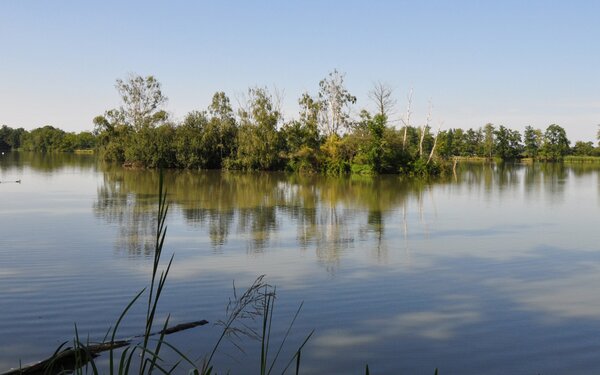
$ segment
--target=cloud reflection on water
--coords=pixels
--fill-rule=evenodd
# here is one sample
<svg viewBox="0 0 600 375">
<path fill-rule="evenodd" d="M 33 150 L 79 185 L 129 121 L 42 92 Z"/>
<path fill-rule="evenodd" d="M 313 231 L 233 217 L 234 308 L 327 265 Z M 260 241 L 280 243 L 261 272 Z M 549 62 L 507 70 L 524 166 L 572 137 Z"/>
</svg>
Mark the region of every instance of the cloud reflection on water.
<svg viewBox="0 0 600 375">
<path fill-rule="evenodd" d="M 256 174 L 168 171 L 166 177 L 170 214 L 168 218 L 167 252 L 176 254 L 170 276 L 175 296 L 171 306 L 177 316 L 186 316 L 182 306 L 191 295 L 198 299 L 193 308 L 203 307 L 209 292 L 213 300 L 230 293 L 231 279 L 244 286 L 263 273 L 283 291 L 283 310 L 305 299 L 304 328 L 318 328 L 310 352 L 330 362 L 354 350 L 356 355 L 391 363 L 396 347 L 405 351 L 410 361 L 420 358 L 412 349 L 450 358 L 469 349 L 484 359 L 490 352 L 509 361 L 526 347 L 538 349 L 523 356 L 551 353 L 554 348 L 544 344 L 549 326 L 569 332 L 572 342 L 581 342 L 600 318 L 600 305 L 594 297 L 600 287 L 597 224 L 599 201 L 598 170 L 558 165 L 495 165 L 461 166 L 456 181 L 407 181 L 392 175 L 375 178 L 331 178 L 320 176 L 294 176 L 276 173 Z M 65 238 L 52 238 L 53 247 L 46 243 L 35 244 L 35 248 L 49 250 L 44 259 L 80 258 L 89 269 L 110 267 L 108 274 L 123 277 L 110 282 L 119 289 L 146 278 L 152 248 L 158 175 L 157 171 L 127 171 L 113 166 L 101 170 L 92 211 L 101 226 L 90 226 L 90 239 L 100 227 L 104 242 L 87 252 L 59 248 Z M 26 246 L 14 255 L 31 270 Z M 0 277 L 16 280 L 25 276 L 9 274 L 0 269 Z M 75 306 L 79 299 L 66 289 L 65 294 Z M 73 274 L 94 283 L 87 271 Z M 40 274 L 57 273 L 45 265 Z M 113 240 L 113 253 L 103 247 Z M 569 343 L 560 343 L 560 348 L 569 348 Z"/>
<path fill-rule="evenodd" d="M 549 274 L 546 279 L 530 281 L 516 278 L 496 279 L 489 280 L 487 284 L 503 293 L 510 295 L 523 309 L 540 314 L 547 320 L 558 320 L 583 318 L 587 319 L 600 320 L 600 300 L 597 296 L 600 289 L 600 261 L 578 264 L 577 269 L 567 275 L 557 275 Z"/>
</svg>

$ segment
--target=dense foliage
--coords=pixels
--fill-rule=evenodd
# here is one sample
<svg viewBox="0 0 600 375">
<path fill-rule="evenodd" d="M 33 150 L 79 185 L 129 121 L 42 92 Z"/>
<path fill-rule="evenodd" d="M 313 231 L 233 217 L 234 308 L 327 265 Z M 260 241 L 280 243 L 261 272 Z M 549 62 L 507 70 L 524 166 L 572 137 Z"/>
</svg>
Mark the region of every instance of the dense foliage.
<svg viewBox="0 0 600 375">
<path fill-rule="evenodd" d="M 600 149 L 589 142 L 578 142 L 571 148 L 565 130 L 554 123 L 544 131 L 527 126 L 522 136 L 518 131 L 490 124 L 477 129 L 454 129 L 431 131 L 429 114 L 425 124 L 418 126 L 411 125 L 410 94 L 408 110 L 401 120 L 402 127 L 391 126 L 389 118 L 395 104 L 391 89 L 382 84 L 376 84 L 368 96 L 375 104 L 376 112 L 362 110 L 356 119 L 351 114 L 357 99 L 344 86 L 344 75 L 334 71 L 321 81 L 316 95 L 305 93 L 298 99 L 299 111 L 297 118 L 285 122 L 280 106 L 280 98 L 271 94 L 267 88 L 255 87 L 249 89 L 239 108 L 234 109 L 229 98 L 222 92 L 215 93 L 208 109 L 189 112 L 179 124 L 163 109 L 167 99 L 162 92 L 160 83 L 152 76 L 144 77 L 133 75 L 125 80 L 117 80 L 116 87 L 122 99 L 122 105 L 94 118 L 94 132 L 68 133 L 49 125 L 29 131 L 3 126 L 0 130 L 0 149 L 20 149 L 45 152 L 96 149 L 104 159 L 139 167 L 164 167 L 194 169 L 284 170 L 306 173 L 342 174 L 347 173 L 363 174 L 396 173 L 415 175 L 431 175 L 443 171 L 444 161 L 456 157 L 478 157 L 511 160 L 525 157 L 551 161 L 562 160 L 566 155 L 585 156 L 600 156 Z"/>
<path fill-rule="evenodd" d="M 96 137 L 90 132 L 70 133 L 51 126 L 46 126 L 35 129 L 29 132 L 21 128 L 13 129 L 4 124 L 0 130 L 0 150 L 15 150 L 20 149 L 28 151 L 50 152 L 54 151 L 67 152 L 72 152 L 78 150 L 89 150 L 96 148 Z"/>
</svg>

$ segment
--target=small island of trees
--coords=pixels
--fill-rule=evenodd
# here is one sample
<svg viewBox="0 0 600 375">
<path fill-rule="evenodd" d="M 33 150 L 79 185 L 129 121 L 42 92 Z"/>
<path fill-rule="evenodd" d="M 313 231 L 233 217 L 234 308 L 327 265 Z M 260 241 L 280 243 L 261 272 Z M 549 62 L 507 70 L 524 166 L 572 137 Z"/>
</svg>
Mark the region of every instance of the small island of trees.
<svg viewBox="0 0 600 375">
<path fill-rule="evenodd" d="M 125 80 L 116 80 L 116 87 L 122 99 L 122 105 L 93 119 L 94 132 L 69 133 L 49 125 L 29 131 L 4 125 L 0 129 L 0 148 L 44 152 L 71 152 L 79 150 L 96 150 L 102 159 L 136 167 L 153 168 L 218 169 L 241 170 L 284 170 L 305 173 L 345 174 L 349 173 L 362 174 L 397 173 L 420 176 L 438 174 L 448 165 L 447 161 L 458 157 L 512 160 L 525 158 L 547 161 L 559 161 L 569 155 L 600 157 L 600 147 L 594 147 L 592 142 L 577 142 L 571 147 L 564 128 L 552 123 L 545 131 L 527 126 L 523 133 L 505 127 L 488 124 L 478 129 L 450 129 L 433 131 L 430 112 L 424 124 L 416 126 L 411 123 L 412 93 L 408 98 L 408 104 L 400 129 L 390 125 L 389 116 L 395 104 L 390 86 L 377 83 L 368 95 L 377 109 L 371 113 L 364 108 L 354 119 L 351 112 L 357 100 L 344 86 L 344 75 L 335 70 L 321 81 L 317 95 L 305 93 L 298 99 L 299 113 L 296 119 L 284 121 L 280 107 L 281 99 L 262 86 L 249 88 L 242 103 L 235 111 L 229 98 L 223 91 L 215 93 L 207 109 L 189 112 L 179 124 L 163 109 L 167 99 L 162 92 L 160 82 L 151 76 L 132 75 Z"/>
</svg>

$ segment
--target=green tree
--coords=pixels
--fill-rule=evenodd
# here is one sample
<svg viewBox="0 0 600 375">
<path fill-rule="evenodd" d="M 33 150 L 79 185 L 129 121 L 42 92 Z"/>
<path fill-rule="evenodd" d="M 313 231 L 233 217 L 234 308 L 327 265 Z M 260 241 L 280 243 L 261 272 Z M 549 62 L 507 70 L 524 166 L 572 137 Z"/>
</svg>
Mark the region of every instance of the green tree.
<svg viewBox="0 0 600 375">
<path fill-rule="evenodd" d="M 318 123 L 320 108 L 320 102 L 312 98 L 308 93 L 304 93 L 299 100 L 300 109 L 299 120 L 295 120 L 287 123 L 282 128 L 280 133 L 284 143 L 284 150 L 287 161 L 287 168 L 294 171 L 309 172 L 313 172 L 318 170 L 319 147 L 321 142 L 319 134 Z"/>
<path fill-rule="evenodd" d="M 0 129 L 0 149 L 11 149 L 15 150 L 21 147 L 21 143 L 24 136 L 27 132 L 22 128 L 14 129 L 4 124 Z"/>
<path fill-rule="evenodd" d="M 438 135 L 438 145 L 437 149 L 440 156 L 444 158 L 448 158 L 452 156 L 453 143 L 454 137 L 454 129 L 449 129 L 446 131 L 441 131 Z"/>
<path fill-rule="evenodd" d="M 454 137 L 453 145 L 452 154 L 455 155 L 465 156 L 466 152 L 466 137 L 465 133 L 462 128 L 457 128 L 454 132 Z"/>
<path fill-rule="evenodd" d="M 494 154 L 494 144 L 495 146 L 494 133 L 495 129 L 493 125 L 494 124 L 489 123 L 487 124 L 486 124 L 483 131 L 484 135 L 483 144 L 483 152 L 486 157 L 491 158 Z"/>
<path fill-rule="evenodd" d="M 384 138 L 384 136 L 387 126 L 387 115 L 379 113 L 372 117 L 365 109 L 361 113 L 361 119 L 354 133 L 348 138 L 358 138 L 357 152 L 352 163 L 352 169 L 353 173 L 370 174 L 383 172 L 392 169 L 388 155 L 390 154 L 387 143 Z"/>
<path fill-rule="evenodd" d="M 104 115 L 94 118 L 94 132 L 98 137 L 101 153 L 104 158 L 144 166 L 154 166 L 165 163 L 169 160 L 174 160 L 174 153 L 168 148 L 164 147 L 165 140 L 160 138 L 158 134 L 167 135 L 172 138 L 174 127 L 168 122 L 169 118 L 167 112 L 162 109 L 167 100 L 162 92 L 160 83 L 152 76 L 143 77 L 138 75 L 132 75 L 125 80 L 117 79 L 115 86 L 122 100 L 122 104 L 119 108 L 106 111 Z M 163 152 L 166 154 L 153 155 L 152 152 Z M 165 127 L 158 131 L 158 127 Z"/>
<path fill-rule="evenodd" d="M 562 159 L 569 151 L 569 146 L 570 142 L 567 137 L 565 130 L 557 124 L 551 124 L 545 131 L 543 139 L 543 145 L 541 149 L 541 154 L 545 159 L 554 161 Z"/>
<path fill-rule="evenodd" d="M 473 156 L 478 155 L 478 151 L 482 148 L 483 137 L 483 133 L 481 129 L 476 131 L 471 128 L 465 133 L 465 156 Z"/>
<path fill-rule="evenodd" d="M 29 132 L 24 134 L 22 146 L 24 150 L 31 151 L 43 152 L 62 151 L 63 149 L 63 139 L 66 133 L 62 130 L 49 125 L 43 127 L 37 128 Z"/>
<path fill-rule="evenodd" d="M 176 158 L 174 150 L 172 146 L 174 141 L 175 131 L 175 127 L 171 124 L 165 124 L 157 127 L 146 128 L 139 131 L 129 137 L 127 146 L 125 149 L 125 160 L 128 165 L 152 168 L 174 166 Z"/>
<path fill-rule="evenodd" d="M 148 127 L 154 127 L 165 123 L 168 117 L 167 113 L 162 109 L 163 105 L 167 102 L 167 98 L 162 94 L 161 85 L 152 75 L 144 77 L 132 74 L 125 80 L 117 79 L 115 86 L 121 97 L 123 104 L 119 110 L 125 123 L 131 126 L 137 131 L 141 130 Z"/>
<path fill-rule="evenodd" d="M 351 124 L 350 119 L 350 106 L 356 103 L 356 97 L 351 94 L 344 85 L 344 75 L 335 70 L 319 82 L 320 91 L 319 89 L 320 112 L 319 121 L 322 131 L 326 137 L 333 135 L 339 135 L 341 130 L 345 131 L 349 130 Z"/>
<path fill-rule="evenodd" d="M 0 150 L 9 150 L 13 147 L 10 146 L 7 141 L 9 134 L 11 134 L 13 128 L 9 128 L 7 125 L 3 125 L 0 129 Z"/>
<path fill-rule="evenodd" d="M 203 136 L 204 131 L 208 124 L 208 120 L 205 112 L 201 111 L 193 111 L 188 113 L 182 123 L 176 128 L 175 133 L 174 147 L 175 151 L 175 158 L 178 166 L 183 168 L 192 169 L 206 168 L 208 163 L 206 157 L 208 153 L 205 147 Z"/>
<path fill-rule="evenodd" d="M 322 109 L 322 103 L 312 97 L 308 93 L 304 93 L 299 100 L 300 110 L 300 117 L 299 121 L 302 128 L 304 129 L 305 135 L 304 141 L 305 145 L 312 149 L 317 149 L 320 143 L 321 143 L 319 131 L 319 114 Z"/>
<path fill-rule="evenodd" d="M 520 155 L 522 147 L 520 143 L 521 141 L 521 136 L 518 131 L 514 130 L 508 129 L 501 125 L 498 129 L 494 131 L 495 141 L 494 147 L 496 156 L 500 157 L 504 160 L 515 159 Z"/>
<path fill-rule="evenodd" d="M 86 131 L 85 131 L 78 133 L 76 136 L 76 149 L 94 149 L 96 146 L 96 142 L 97 142 L 96 138 L 92 132 Z"/>
<path fill-rule="evenodd" d="M 229 99 L 224 92 L 218 92 L 213 95 L 211 103 L 208 109 L 210 115 L 209 124 L 210 131 L 218 133 L 212 137 L 218 138 L 216 153 L 218 153 L 218 163 L 210 163 L 217 168 L 221 168 L 225 159 L 233 157 L 237 146 L 236 142 L 237 126 L 233 110 Z M 212 159 L 216 159 L 216 156 Z"/>
<path fill-rule="evenodd" d="M 175 155 L 177 165 L 183 168 L 215 169 L 222 168 L 224 160 L 231 157 L 235 148 L 236 125 L 229 99 L 223 92 L 215 93 L 207 111 L 191 111 L 180 125 L 176 128 L 174 141 Z"/>
<path fill-rule="evenodd" d="M 280 139 L 277 129 L 278 124 L 281 119 L 281 115 L 279 111 L 274 108 L 272 98 L 266 88 L 250 88 L 248 94 L 248 98 L 247 108 L 240 110 L 239 114 L 240 120 L 240 124 L 237 141 L 237 157 L 235 161 L 237 167 L 247 170 L 270 170 L 277 169 L 280 165 L 281 159 L 279 155 L 279 151 L 281 146 Z"/>
<path fill-rule="evenodd" d="M 65 133 L 62 138 L 61 142 L 59 146 L 59 150 L 63 152 L 73 152 L 76 148 L 77 150 L 77 135 L 74 133 Z"/>
<path fill-rule="evenodd" d="M 595 149 L 593 143 L 594 142 L 588 141 L 590 142 L 577 141 L 573 147 L 571 151 L 573 155 L 580 156 L 591 156 L 595 155 Z"/>
<path fill-rule="evenodd" d="M 368 161 L 375 172 L 380 173 L 385 170 L 389 170 L 389 166 L 385 161 L 384 157 L 387 152 L 387 145 L 383 138 L 387 123 L 387 115 L 379 113 L 374 116 L 372 120 L 368 122 L 368 127 L 370 139 L 368 146 Z"/>
<path fill-rule="evenodd" d="M 534 128 L 530 126 L 526 126 L 524 132 L 524 151 L 526 156 L 532 158 L 537 157 L 540 149 L 542 145 L 543 137 L 542 131 L 538 129 L 534 129 Z"/>
<path fill-rule="evenodd" d="M 97 141 L 97 147 L 100 151 L 100 156 L 106 160 L 125 162 L 125 150 L 128 146 L 128 142 L 133 133 L 133 129 L 127 125 L 121 117 L 119 111 L 115 110 L 109 110 L 102 116 L 97 116 L 93 119 L 94 127 L 93 133 L 96 137 Z"/>
</svg>

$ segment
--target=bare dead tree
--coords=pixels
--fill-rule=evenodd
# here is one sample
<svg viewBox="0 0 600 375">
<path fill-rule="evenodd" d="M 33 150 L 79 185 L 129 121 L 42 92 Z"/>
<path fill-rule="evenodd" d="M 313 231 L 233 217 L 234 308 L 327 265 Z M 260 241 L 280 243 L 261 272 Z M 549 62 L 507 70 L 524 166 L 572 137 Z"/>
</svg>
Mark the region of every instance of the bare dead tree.
<svg viewBox="0 0 600 375">
<path fill-rule="evenodd" d="M 378 114 L 385 116 L 389 119 L 397 102 L 393 97 L 393 89 L 390 85 L 377 81 L 379 82 L 374 83 L 372 88 L 368 94 L 369 99 L 374 103 L 377 109 Z"/>
<path fill-rule="evenodd" d="M 407 138 L 407 130 L 410 125 L 410 118 L 412 113 L 411 110 L 413 93 L 413 89 L 411 88 L 407 97 L 407 101 L 408 103 L 405 118 L 407 119 L 402 119 L 403 125 L 404 123 L 403 145 L 403 150 L 405 150 Z"/>
<path fill-rule="evenodd" d="M 423 144 L 425 136 L 429 128 L 429 126 L 431 119 L 432 109 L 433 107 L 430 99 L 429 104 L 429 109 L 425 124 L 421 127 L 420 132 L 419 153 L 419 157 L 422 158 L 423 156 Z"/>
<path fill-rule="evenodd" d="M 280 124 L 278 124 L 278 126 L 284 122 L 283 109 L 283 103 L 285 99 L 285 89 L 280 89 L 276 86 L 273 86 L 273 109 L 279 113 L 280 115 Z"/>
<path fill-rule="evenodd" d="M 438 128 L 436 132 L 436 134 L 434 138 L 434 143 L 429 155 L 428 159 L 426 164 L 429 164 L 432 159 L 433 155 L 434 155 L 435 149 L 437 145 L 438 138 L 441 130 L 441 126 L 443 125 L 443 121 L 439 123 Z"/>
</svg>

